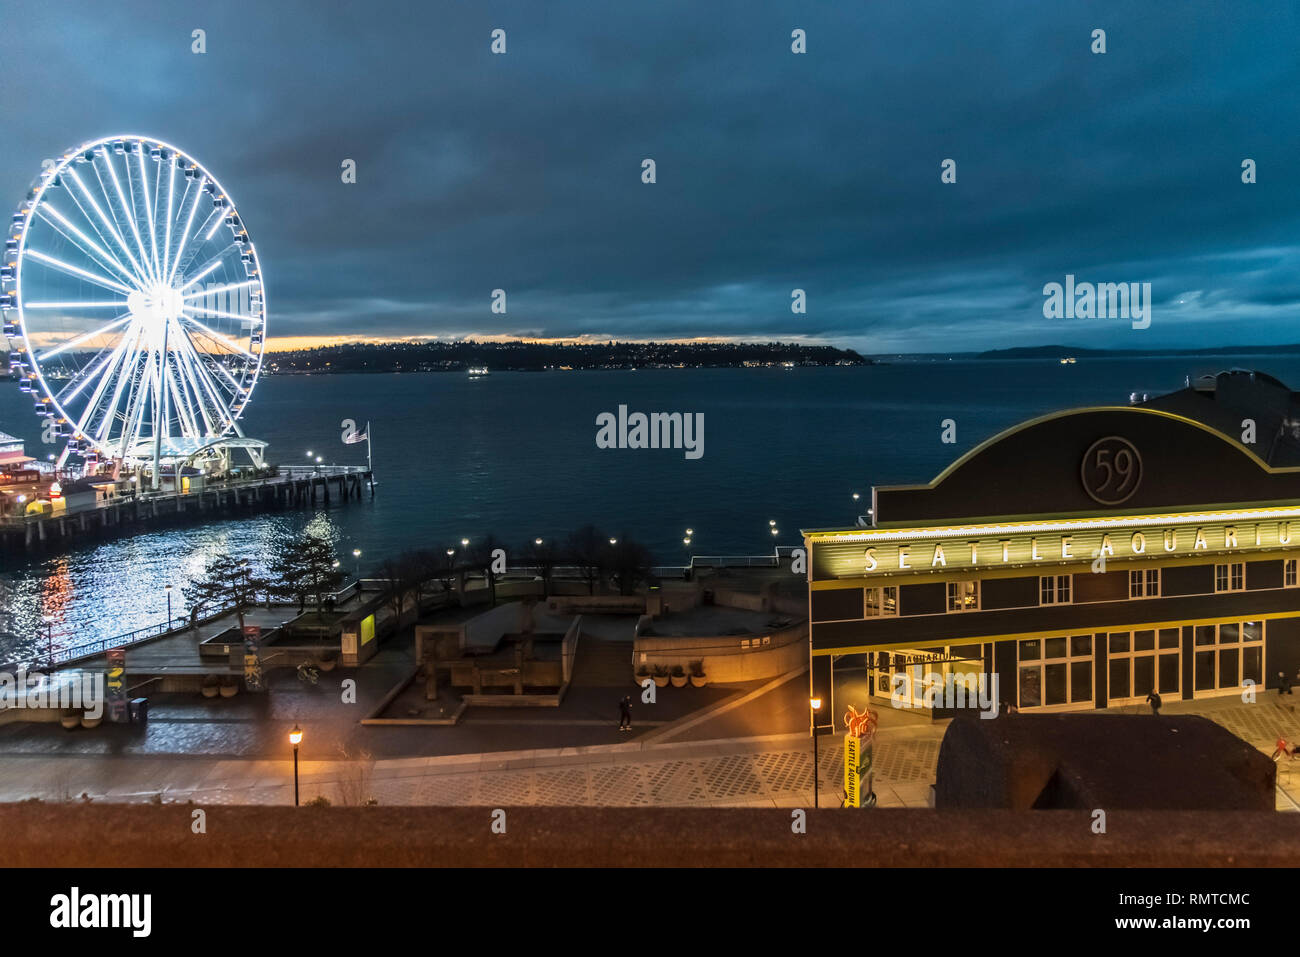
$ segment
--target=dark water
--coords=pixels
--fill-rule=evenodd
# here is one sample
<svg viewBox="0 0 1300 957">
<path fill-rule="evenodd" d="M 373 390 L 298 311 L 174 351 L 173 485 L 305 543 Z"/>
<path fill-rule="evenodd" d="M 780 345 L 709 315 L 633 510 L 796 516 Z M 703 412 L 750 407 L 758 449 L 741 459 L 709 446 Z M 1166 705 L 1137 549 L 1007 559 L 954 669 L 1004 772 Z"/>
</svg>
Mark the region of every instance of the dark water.
<svg viewBox="0 0 1300 957">
<path fill-rule="evenodd" d="M 372 421 L 378 497 L 318 512 L 276 513 L 100 540 L 6 566 L 0 660 L 45 649 L 42 616 L 51 614 L 56 644 L 72 645 L 155 623 L 166 616 L 165 584 L 172 583 L 176 614 L 184 609 L 179 587 L 201 567 L 205 557 L 224 549 L 259 562 L 271 544 L 308 526 L 332 536 L 350 567 L 354 547 L 362 550 L 363 567 L 408 547 L 438 546 L 491 533 L 515 546 L 538 536 L 561 536 L 587 521 L 646 542 L 664 565 L 685 561 L 684 529 L 693 528 L 695 554 L 754 554 L 799 541 L 798 528 L 848 524 L 868 505 L 870 485 L 925 481 L 977 442 L 1027 417 L 1083 404 L 1126 404 L 1131 391 L 1158 393 L 1180 388 L 1186 375 L 1235 366 L 1260 368 L 1293 385 L 1300 382 L 1300 358 L 1236 357 L 1227 362 L 1175 359 L 986 362 L 972 361 L 906 362 L 859 368 L 500 373 L 475 381 L 457 373 L 263 378 L 245 420 L 247 434 L 268 440 L 271 461 L 305 463 L 308 448 L 329 462 L 363 463 L 365 445 L 342 445 L 340 420 Z M 632 411 L 705 413 L 704 456 L 688 461 L 680 450 L 602 450 L 595 447 L 596 416 L 623 403 Z M 26 438 L 30 455 L 44 452 L 28 397 L 0 382 L 0 429 Z M 957 445 L 940 442 L 941 420 L 957 421 Z"/>
</svg>

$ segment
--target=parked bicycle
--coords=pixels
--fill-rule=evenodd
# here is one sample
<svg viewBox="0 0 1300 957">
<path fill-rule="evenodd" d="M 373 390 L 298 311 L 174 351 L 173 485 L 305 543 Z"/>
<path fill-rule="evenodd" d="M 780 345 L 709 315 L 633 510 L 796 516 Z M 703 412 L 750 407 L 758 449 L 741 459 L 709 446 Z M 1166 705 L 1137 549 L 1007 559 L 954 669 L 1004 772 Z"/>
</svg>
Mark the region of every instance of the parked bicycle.
<svg viewBox="0 0 1300 957">
<path fill-rule="evenodd" d="M 305 661 L 298 666 L 297 670 L 297 674 L 300 681 L 307 682 L 313 685 L 317 684 L 320 672 L 310 661 Z"/>
</svg>

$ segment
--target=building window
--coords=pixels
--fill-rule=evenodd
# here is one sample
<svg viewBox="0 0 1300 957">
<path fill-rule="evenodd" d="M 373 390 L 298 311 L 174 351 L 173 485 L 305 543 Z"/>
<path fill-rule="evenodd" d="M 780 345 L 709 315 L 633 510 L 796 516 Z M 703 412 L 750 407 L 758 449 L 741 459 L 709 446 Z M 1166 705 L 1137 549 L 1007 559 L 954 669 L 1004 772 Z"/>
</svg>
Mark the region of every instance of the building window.
<svg viewBox="0 0 1300 957">
<path fill-rule="evenodd" d="M 1244 563 L 1215 564 L 1215 592 L 1221 592 L 1240 591 L 1244 589 Z"/>
<path fill-rule="evenodd" d="M 898 586 L 883 586 L 881 587 L 869 587 L 865 589 L 865 617 L 894 616 L 898 616 Z"/>
<path fill-rule="evenodd" d="M 1160 574 L 1159 569 L 1149 569 L 1131 570 L 1129 577 L 1130 598 L 1158 597 L 1160 593 Z"/>
<path fill-rule="evenodd" d="M 1180 628 L 1174 628 L 1108 634 L 1107 691 L 1108 704 L 1126 700 L 1143 701 L 1153 689 L 1163 695 L 1177 695 L 1180 691 Z"/>
<path fill-rule="evenodd" d="M 1215 625 L 1195 626 L 1194 665 L 1194 692 L 1212 692 L 1238 689 L 1248 680 L 1253 681 L 1258 688 L 1263 688 L 1263 630 L 1261 622 L 1248 621 Z"/>
<path fill-rule="evenodd" d="M 1071 603 L 1071 589 L 1072 577 L 1068 575 L 1060 575 L 1056 576 L 1040 576 L 1040 605 Z"/>
<path fill-rule="evenodd" d="M 947 611 L 952 612 L 979 610 L 979 582 L 975 580 L 962 580 L 947 582 Z"/>
<path fill-rule="evenodd" d="M 1296 587 L 1298 583 L 1297 578 L 1297 559 L 1289 559 L 1284 561 L 1284 587 Z"/>
<path fill-rule="evenodd" d="M 1093 702 L 1093 663 L 1091 634 L 1041 639 L 1018 641 L 1019 664 L 1018 671 L 1019 707 L 1023 709 L 1089 703 Z"/>
</svg>

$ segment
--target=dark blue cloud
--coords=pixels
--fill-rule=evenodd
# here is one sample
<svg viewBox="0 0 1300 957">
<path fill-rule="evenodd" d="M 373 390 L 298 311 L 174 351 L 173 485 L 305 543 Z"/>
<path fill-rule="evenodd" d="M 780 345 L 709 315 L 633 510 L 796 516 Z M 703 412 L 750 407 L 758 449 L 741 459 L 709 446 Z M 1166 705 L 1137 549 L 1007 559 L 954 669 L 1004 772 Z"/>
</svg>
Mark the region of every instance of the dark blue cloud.
<svg viewBox="0 0 1300 957">
<path fill-rule="evenodd" d="M 44 159 L 80 141 L 117 131 L 146 132 L 179 144 L 220 176 L 239 204 L 267 271 L 272 334 L 821 337 L 871 351 L 982 348 L 1051 341 L 1120 346 L 1297 341 L 1300 142 L 1296 12 L 1277 4 L 1181 3 L 779 3 L 301 3 L 192 5 L 7 2 L 0 46 L 6 119 L 0 156 L 0 194 L 18 199 Z M 1041 287 L 1072 272 L 1082 280 L 1153 283 L 1153 326 L 1137 333 L 1121 322 L 1044 320 Z M 793 56 L 788 37 L 795 26 L 807 30 L 809 53 Z M 791 288 L 808 290 L 809 315 L 789 313 Z M 489 292 L 508 290 L 509 315 L 490 315 Z M 958 184 L 939 183 L 939 162 L 958 160 Z M 507 30 L 508 54 L 489 54 L 492 28 Z M 1258 185 L 1239 182 L 1243 157 L 1259 163 Z M 339 182 L 342 159 L 358 161 L 358 184 Z M 658 184 L 640 183 L 642 158 L 657 160 Z M 1107 30 L 1108 53 L 1088 51 L 1093 28 Z M 205 29 L 208 53 L 190 53 L 190 32 Z"/>
</svg>

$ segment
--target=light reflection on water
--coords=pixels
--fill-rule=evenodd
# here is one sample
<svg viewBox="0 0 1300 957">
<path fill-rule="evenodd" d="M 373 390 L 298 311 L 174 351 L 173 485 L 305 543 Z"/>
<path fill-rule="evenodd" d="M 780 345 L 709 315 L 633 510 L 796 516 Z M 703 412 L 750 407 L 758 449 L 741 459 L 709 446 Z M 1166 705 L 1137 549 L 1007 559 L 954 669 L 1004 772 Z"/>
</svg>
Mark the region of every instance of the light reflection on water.
<svg viewBox="0 0 1300 957">
<path fill-rule="evenodd" d="M 188 612 L 182 587 L 200 575 L 208 559 L 224 552 L 248 560 L 255 574 L 265 571 L 266 560 L 280 543 L 306 530 L 338 540 L 340 535 L 331 513 L 259 514 L 252 520 L 225 520 L 194 527 L 169 527 L 131 536 L 100 541 L 96 545 L 33 561 L 0 574 L 4 599 L 0 661 L 44 659 L 52 639 L 55 651 L 166 621 L 168 605 L 165 585 L 172 584 L 172 615 L 179 618 Z"/>
<path fill-rule="evenodd" d="M 773 548 L 768 521 L 778 521 L 781 545 L 799 542 L 799 529 L 852 523 L 858 511 L 851 492 L 868 497 L 872 485 L 926 482 L 959 455 L 1001 429 L 1046 412 L 1092 404 L 1127 404 L 1130 391 L 1166 392 L 1181 388 L 1187 375 L 1244 365 L 1272 373 L 1293 387 L 1300 385 L 1300 357 L 1090 359 L 1063 367 L 1053 360 L 888 363 L 871 367 L 779 370 L 714 369 L 509 373 L 471 380 L 456 374 L 361 375 L 270 377 L 259 384 L 245 432 L 268 441 L 270 462 L 304 462 L 307 448 L 338 464 L 364 464 L 366 446 L 341 444 L 341 419 L 372 423 L 379 494 L 325 510 L 256 511 L 195 526 L 174 526 L 67 547 L 57 543 L 39 557 L 0 562 L 0 631 L 0 661 L 46 653 L 42 616 L 53 616 L 55 641 L 70 645 L 119 635 L 166 619 L 166 583 L 173 583 L 173 615 L 186 613 L 181 589 L 208 557 L 224 549 L 260 568 L 277 543 L 307 527 L 333 538 L 349 576 L 355 571 L 352 548 L 363 548 L 365 569 L 405 548 L 445 546 L 491 533 L 514 549 L 538 535 L 561 537 L 588 521 L 646 543 L 664 565 L 687 561 L 682 535 L 691 526 L 697 555 L 756 554 Z M 704 457 L 688 461 L 680 450 L 600 450 L 594 444 L 596 416 L 622 404 L 635 411 L 702 412 L 706 418 Z M 0 381 L 0 430 L 25 438 L 30 454 L 44 453 L 30 398 Z M 942 420 L 958 420 L 957 445 L 939 442 Z"/>
</svg>

